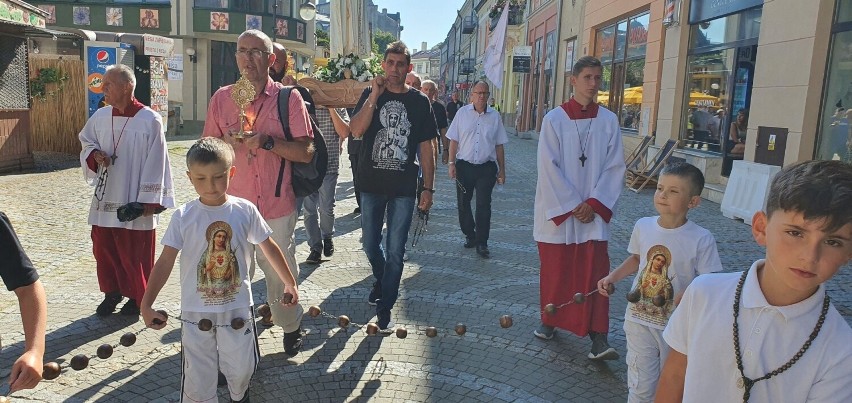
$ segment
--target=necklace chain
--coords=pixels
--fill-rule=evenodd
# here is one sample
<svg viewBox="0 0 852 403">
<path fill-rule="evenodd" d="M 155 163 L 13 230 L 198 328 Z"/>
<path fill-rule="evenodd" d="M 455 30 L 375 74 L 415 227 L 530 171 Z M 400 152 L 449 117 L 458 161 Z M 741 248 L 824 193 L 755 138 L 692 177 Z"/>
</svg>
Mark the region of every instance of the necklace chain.
<svg viewBox="0 0 852 403">
<path fill-rule="evenodd" d="M 584 164 L 587 159 L 585 155 L 585 149 L 587 148 L 590 137 L 590 132 L 595 118 L 591 118 L 589 125 L 587 129 L 585 138 L 582 137 L 576 120 L 572 119 L 575 125 L 577 131 L 578 137 L 578 142 L 580 146 L 581 151 L 581 155 L 579 159 L 581 162 L 581 166 L 584 166 Z"/>
<path fill-rule="evenodd" d="M 765 380 L 784 372 L 794 365 L 804 354 L 818 335 L 824 323 L 830 304 L 830 299 L 827 292 L 824 297 L 821 313 L 813 330 L 808 339 L 794 356 L 785 364 L 761 377 L 754 379 L 750 379 L 744 375 L 744 370 L 739 339 L 738 322 L 741 295 L 748 272 L 747 269 L 742 275 L 736 289 L 733 307 L 734 318 L 733 325 L 733 336 L 736 362 L 741 378 L 737 385 L 744 388 L 743 397 L 743 402 L 747 403 L 750 397 L 751 388 L 759 381 Z"/>
<path fill-rule="evenodd" d="M 120 142 L 123 136 L 124 131 L 129 121 L 133 117 L 128 117 L 124 124 L 121 131 L 117 142 L 114 133 L 114 117 L 111 123 L 112 134 L 113 148 L 113 153 L 111 157 L 113 165 L 117 157 L 117 148 L 120 144 Z"/>
</svg>

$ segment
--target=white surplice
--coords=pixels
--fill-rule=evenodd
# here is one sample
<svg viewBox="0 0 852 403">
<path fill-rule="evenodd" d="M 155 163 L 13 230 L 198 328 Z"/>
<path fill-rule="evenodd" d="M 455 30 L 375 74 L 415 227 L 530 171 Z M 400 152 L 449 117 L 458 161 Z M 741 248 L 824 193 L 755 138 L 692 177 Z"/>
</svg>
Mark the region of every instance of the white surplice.
<svg viewBox="0 0 852 403">
<path fill-rule="evenodd" d="M 102 200 L 98 200 L 93 193 L 89 215 L 89 224 L 103 227 L 120 228 L 135 230 L 149 230 L 157 228 L 158 215 L 140 217 L 129 222 L 120 222 L 117 217 L 117 209 L 130 202 L 153 203 L 169 208 L 174 208 L 174 189 L 162 120 L 159 114 L 147 107 L 141 108 L 134 117 L 112 116 L 114 107 L 109 106 L 98 109 L 87 122 L 79 135 L 82 146 L 80 159 L 85 179 L 99 197 L 100 192 L 97 188 L 100 172 L 90 170 L 86 162 L 87 157 L 93 150 L 101 150 L 110 156 L 117 155 L 115 163 L 106 168 L 108 174 Z"/>
<path fill-rule="evenodd" d="M 609 225 L 596 213 L 593 223 L 581 224 L 577 220 L 570 218 L 558 226 L 553 223 L 553 218 L 570 212 L 581 203 L 589 199 L 596 199 L 612 211 L 622 189 L 625 171 L 624 153 L 618 119 L 614 113 L 600 106 L 596 118 L 572 121 L 562 107 L 557 107 L 546 114 L 542 121 L 538 147 L 538 178 L 536 190 L 534 216 L 534 239 L 538 242 L 557 244 L 578 244 L 593 240 L 607 241 L 609 237 Z M 579 160 L 583 154 L 586 158 L 585 165 Z"/>
</svg>

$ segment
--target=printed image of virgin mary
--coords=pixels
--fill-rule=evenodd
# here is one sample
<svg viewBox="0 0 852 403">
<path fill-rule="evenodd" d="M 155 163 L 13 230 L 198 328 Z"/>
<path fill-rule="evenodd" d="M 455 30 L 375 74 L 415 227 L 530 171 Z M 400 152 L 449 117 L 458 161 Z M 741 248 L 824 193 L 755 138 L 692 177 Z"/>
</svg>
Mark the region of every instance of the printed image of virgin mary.
<svg viewBox="0 0 852 403">
<path fill-rule="evenodd" d="M 641 299 L 636 304 L 638 308 L 648 313 L 659 315 L 666 318 L 673 310 L 674 291 L 668 274 L 668 270 L 672 260 L 670 251 L 664 245 L 656 245 L 648 250 L 646 266 L 641 270 L 638 286 L 641 293 Z M 664 303 L 659 305 L 660 298 L 664 298 Z M 654 297 L 658 298 L 658 304 L 654 304 Z"/>
<path fill-rule="evenodd" d="M 240 273 L 235 253 L 231 246 L 233 231 L 229 224 L 220 220 L 210 225 L 206 231 L 207 247 L 203 253 L 197 267 L 198 276 L 197 285 L 197 291 L 203 294 L 206 300 L 215 299 L 218 303 L 235 295 L 238 290 L 240 282 Z"/>
</svg>

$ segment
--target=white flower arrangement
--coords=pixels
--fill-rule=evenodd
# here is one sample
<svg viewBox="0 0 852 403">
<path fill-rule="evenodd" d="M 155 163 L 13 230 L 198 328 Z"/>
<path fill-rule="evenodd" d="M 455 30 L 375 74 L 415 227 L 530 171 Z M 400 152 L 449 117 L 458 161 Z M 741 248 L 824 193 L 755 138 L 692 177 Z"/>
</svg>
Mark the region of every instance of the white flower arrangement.
<svg viewBox="0 0 852 403">
<path fill-rule="evenodd" d="M 332 83 L 345 79 L 354 79 L 360 82 L 364 82 L 372 80 L 375 76 L 382 73 L 380 63 L 380 59 L 376 57 L 369 58 L 365 60 L 351 53 L 345 56 L 339 55 L 334 58 L 330 58 L 326 67 L 318 68 L 313 77 L 320 81 Z"/>
</svg>

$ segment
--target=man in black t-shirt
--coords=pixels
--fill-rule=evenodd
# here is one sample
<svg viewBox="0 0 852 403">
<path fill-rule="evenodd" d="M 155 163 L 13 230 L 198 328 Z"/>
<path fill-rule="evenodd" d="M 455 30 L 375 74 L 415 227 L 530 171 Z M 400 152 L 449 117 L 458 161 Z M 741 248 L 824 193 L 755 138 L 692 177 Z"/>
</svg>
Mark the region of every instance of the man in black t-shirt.
<svg viewBox="0 0 852 403">
<path fill-rule="evenodd" d="M 466 104 L 460 102 L 458 98 L 459 96 L 458 91 L 454 91 L 451 97 L 451 102 L 449 102 L 446 108 L 449 121 L 451 122 L 454 118 L 458 110 Z"/>
<path fill-rule="evenodd" d="M 367 302 L 376 306 L 379 330 L 385 334 L 393 331 L 390 314 L 398 296 L 400 280 L 402 274 L 404 249 L 414 210 L 418 170 L 422 168 L 424 188 L 417 209 L 427 212 L 432 206 L 435 166 L 435 152 L 432 141 L 438 134 L 429 100 L 425 95 L 405 84 L 406 75 L 412 68 L 409 49 L 401 42 L 397 41 L 388 45 L 382 64 L 385 76 L 376 77 L 361 96 L 350 123 L 351 132 L 354 137 L 363 139 L 359 152 L 359 162 L 356 178 L 361 196 L 361 216 L 363 247 L 372 268 L 375 281 Z M 382 229 L 387 215 L 387 242 L 385 251 L 381 249 Z M 418 149 L 420 153 L 420 168 L 414 162 Z"/>
<path fill-rule="evenodd" d="M 14 291 L 19 301 L 25 337 L 24 353 L 13 364 L 9 377 L 10 393 L 20 390 L 34 388 L 42 378 L 46 322 L 46 296 L 38 275 L 32 263 L 25 253 L 6 214 L 0 211 L 0 276 L 9 291 Z"/>
</svg>

